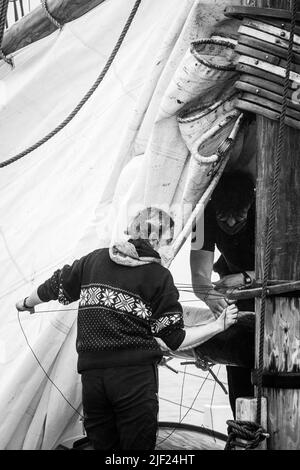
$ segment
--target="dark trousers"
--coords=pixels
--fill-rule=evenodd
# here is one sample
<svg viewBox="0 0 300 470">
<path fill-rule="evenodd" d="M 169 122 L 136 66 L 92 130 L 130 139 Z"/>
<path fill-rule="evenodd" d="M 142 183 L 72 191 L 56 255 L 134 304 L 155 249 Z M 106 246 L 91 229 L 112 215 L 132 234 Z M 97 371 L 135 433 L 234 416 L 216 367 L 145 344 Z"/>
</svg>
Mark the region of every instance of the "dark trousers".
<svg viewBox="0 0 300 470">
<path fill-rule="evenodd" d="M 239 349 L 243 351 L 243 359 L 248 367 L 238 367 L 226 366 L 227 374 L 229 394 L 229 399 L 234 418 L 236 418 L 235 407 L 236 399 L 240 397 L 254 397 L 254 387 L 251 381 L 251 372 L 254 367 L 255 349 L 255 322 L 253 317 L 253 320 L 247 324 L 246 330 L 240 339 L 243 341 Z M 241 300 L 236 303 L 239 311 L 255 311 L 255 304 L 253 299 L 244 299 L 246 300 Z"/>
<path fill-rule="evenodd" d="M 254 387 L 251 382 L 251 369 L 242 367 L 232 366 L 226 366 L 228 383 L 229 396 L 229 400 L 232 411 L 234 418 L 236 418 L 235 407 L 236 399 L 240 397 L 254 397 Z"/>
<path fill-rule="evenodd" d="M 111 451 L 128 450 L 154 450 L 158 425 L 158 377 L 156 364 L 108 368 L 86 371 L 82 373 L 82 393 L 84 417 L 84 425 L 87 435 L 95 450 Z"/>
<path fill-rule="evenodd" d="M 213 363 L 226 364 L 228 383 L 229 399 L 234 418 L 235 416 L 235 402 L 238 397 L 254 397 L 254 388 L 251 381 L 251 372 L 254 367 L 255 349 L 255 316 L 252 314 L 241 314 L 237 324 L 232 326 L 225 331 L 215 336 L 211 339 L 194 349 L 199 357 L 207 360 Z M 246 304 L 242 304 L 237 307 L 246 309 Z"/>
</svg>

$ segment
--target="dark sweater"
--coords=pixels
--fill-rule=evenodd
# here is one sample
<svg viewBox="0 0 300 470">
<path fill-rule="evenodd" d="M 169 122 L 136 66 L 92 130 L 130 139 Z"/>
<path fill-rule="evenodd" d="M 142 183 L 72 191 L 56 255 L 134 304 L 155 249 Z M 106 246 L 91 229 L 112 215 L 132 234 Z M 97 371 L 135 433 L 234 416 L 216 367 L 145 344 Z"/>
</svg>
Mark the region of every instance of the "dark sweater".
<svg viewBox="0 0 300 470">
<path fill-rule="evenodd" d="M 78 371 L 100 368 L 127 365 L 134 365 L 157 362 L 163 356 L 154 336 L 159 337 L 173 350 L 179 347 L 185 336 L 183 325 L 182 308 L 178 300 L 179 296 L 171 274 L 168 270 L 157 263 L 153 263 L 135 267 L 124 266 L 117 264 L 110 259 L 109 252 L 106 248 L 97 250 L 75 261 L 71 266 L 67 265 L 54 273 L 52 277 L 38 287 L 38 296 L 43 301 L 57 300 L 61 303 L 68 304 L 80 299 L 78 314 L 76 347 L 78 354 Z"/>
</svg>

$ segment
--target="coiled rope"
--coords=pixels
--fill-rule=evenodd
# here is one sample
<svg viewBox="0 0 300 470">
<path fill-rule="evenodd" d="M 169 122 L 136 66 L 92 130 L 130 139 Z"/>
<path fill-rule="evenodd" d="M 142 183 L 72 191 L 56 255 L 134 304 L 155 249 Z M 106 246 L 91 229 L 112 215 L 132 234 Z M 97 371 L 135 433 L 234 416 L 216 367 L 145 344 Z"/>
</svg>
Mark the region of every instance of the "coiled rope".
<svg viewBox="0 0 300 470">
<path fill-rule="evenodd" d="M 69 115 L 53 130 L 33 145 L 24 150 L 13 157 L 4 161 L 0 163 L 0 168 L 5 167 L 17 161 L 35 150 L 45 143 L 57 134 L 77 115 L 80 110 L 93 94 L 103 80 L 118 52 L 133 20 L 142 0 L 137 0 L 134 5 L 124 27 L 116 44 L 104 67 L 102 71 L 92 86 L 82 99 Z"/>
<path fill-rule="evenodd" d="M 258 446 L 261 441 L 265 439 L 268 435 L 263 429 L 261 425 L 262 391 L 262 386 L 264 362 L 264 334 L 265 320 L 266 300 L 269 278 L 272 262 L 271 254 L 276 218 L 276 209 L 278 204 L 280 172 L 281 168 L 281 160 L 284 148 L 285 126 L 285 120 L 288 102 L 289 80 L 290 73 L 293 56 L 293 43 L 297 12 L 297 0 L 292 0 L 291 7 L 291 20 L 290 35 L 288 47 L 286 70 L 284 82 L 281 111 L 279 123 L 279 128 L 274 166 L 272 181 L 271 203 L 270 205 L 269 216 L 266 221 L 265 232 L 265 248 L 264 257 L 261 302 L 258 351 L 257 388 L 257 403 L 256 422 L 227 420 L 228 430 L 228 439 L 225 450 L 229 450 L 233 448 L 235 444 L 243 446 L 246 449 L 253 449 Z M 236 438 L 245 439 L 249 441 L 247 444 L 243 445 L 236 443 Z"/>
<path fill-rule="evenodd" d="M 237 446 L 242 447 L 246 450 L 250 450 L 256 448 L 266 437 L 265 431 L 262 426 L 250 421 L 239 421 L 227 420 L 228 430 L 228 438 L 226 443 L 225 450 L 231 450 Z M 240 438 L 249 442 L 244 443 L 236 440 Z"/>
</svg>

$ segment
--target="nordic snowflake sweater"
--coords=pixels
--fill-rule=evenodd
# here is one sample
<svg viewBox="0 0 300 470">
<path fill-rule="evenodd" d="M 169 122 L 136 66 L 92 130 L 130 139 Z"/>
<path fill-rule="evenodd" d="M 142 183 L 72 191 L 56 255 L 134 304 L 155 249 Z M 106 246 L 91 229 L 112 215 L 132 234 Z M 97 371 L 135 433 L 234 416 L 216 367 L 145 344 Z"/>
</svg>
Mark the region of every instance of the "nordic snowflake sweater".
<svg viewBox="0 0 300 470">
<path fill-rule="evenodd" d="M 153 263 L 135 267 L 124 266 L 117 264 L 110 258 L 108 249 L 99 249 L 75 261 L 71 266 L 67 265 L 54 273 L 52 277 L 38 287 L 38 296 L 44 302 L 56 300 L 66 305 L 79 299 L 76 348 L 78 353 L 78 371 L 109 367 L 157 362 L 163 355 L 154 337 L 160 337 L 173 351 L 179 347 L 185 336 L 183 328 L 182 308 L 178 300 L 178 292 L 174 284 L 171 273 L 160 264 Z"/>
</svg>

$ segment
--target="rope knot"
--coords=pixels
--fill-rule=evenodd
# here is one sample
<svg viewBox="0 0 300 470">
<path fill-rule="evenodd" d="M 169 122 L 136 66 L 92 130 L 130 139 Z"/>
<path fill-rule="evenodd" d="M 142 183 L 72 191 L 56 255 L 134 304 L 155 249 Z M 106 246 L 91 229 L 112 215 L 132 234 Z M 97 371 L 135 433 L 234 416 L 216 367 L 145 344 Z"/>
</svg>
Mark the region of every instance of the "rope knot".
<svg viewBox="0 0 300 470">
<path fill-rule="evenodd" d="M 228 430 L 228 437 L 226 445 L 224 450 L 232 450 L 235 446 L 242 447 L 246 450 L 255 449 L 268 435 L 262 426 L 254 422 L 249 421 L 231 420 L 227 420 Z M 235 440 L 237 439 L 242 439 L 248 441 L 247 443 L 243 443 Z"/>
</svg>

